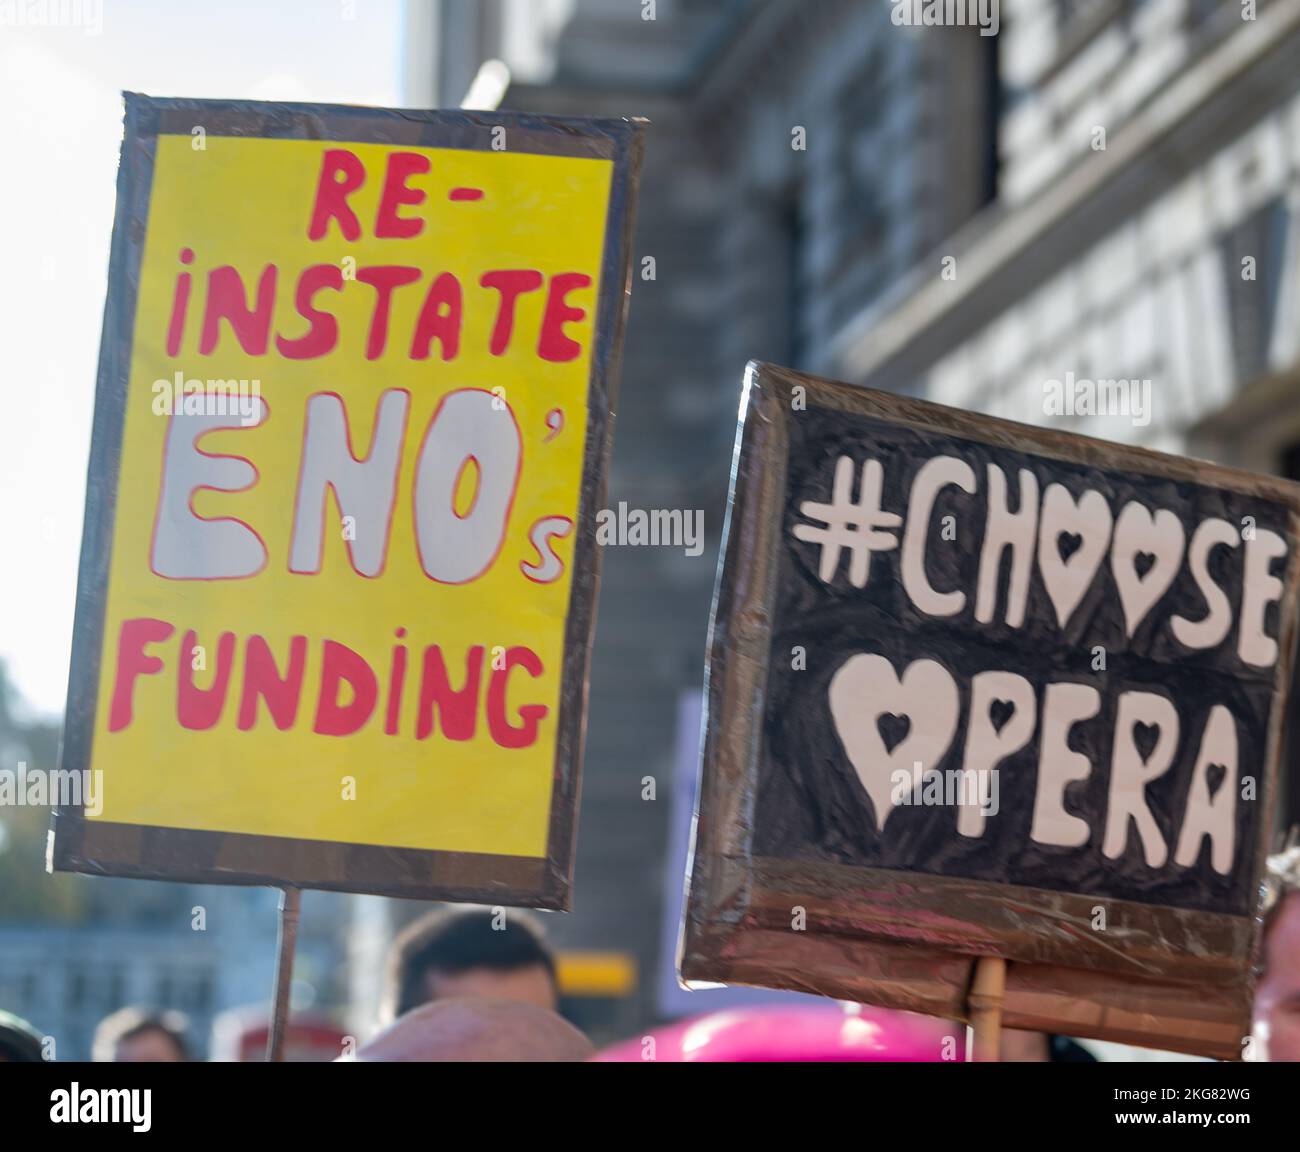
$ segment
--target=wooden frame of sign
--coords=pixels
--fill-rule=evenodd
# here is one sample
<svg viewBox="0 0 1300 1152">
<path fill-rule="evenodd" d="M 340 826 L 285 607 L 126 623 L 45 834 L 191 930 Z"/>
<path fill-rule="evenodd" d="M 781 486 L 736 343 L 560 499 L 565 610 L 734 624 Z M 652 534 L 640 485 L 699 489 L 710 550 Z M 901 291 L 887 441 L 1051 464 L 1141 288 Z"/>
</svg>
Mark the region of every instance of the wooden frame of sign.
<svg viewBox="0 0 1300 1152">
<path fill-rule="evenodd" d="M 634 209 L 646 121 L 590 120 L 469 111 L 435 112 L 321 105 L 151 98 L 128 93 L 96 396 L 68 697 L 61 760 L 64 770 L 91 771 L 105 616 L 133 337 L 158 139 L 167 134 L 188 138 L 200 123 L 210 148 L 222 137 L 254 137 L 494 152 L 494 132 L 509 132 L 509 152 L 600 159 L 612 163 L 588 390 L 588 414 L 577 522 L 590 527 L 605 498 L 615 402 L 630 288 Z M 435 850 L 111 822 L 86 818 L 83 804 L 58 807 L 52 817 L 52 869 L 199 883 L 260 884 L 568 910 L 570 902 L 589 662 L 600 568 L 593 530 L 579 530 L 574 537 L 573 571 L 567 616 L 546 855 L 538 858 L 479 852 Z"/>
<path fill-rule="evenodd" d="M 753 983 L 966 1020 L 973 967 L 980 956 L 1008 961 L 1004 1025 L 1234 1058 L 1243 1055 L 1259 932 L 1258 891 L 1268 839 L 1296 630 L 1300 487 L 1278 479 L 987 417 L 815 378 L 762 363 L 747 368 L 709 653 L 708 695 L 690 891 L 679 955 L 683 982 Z M 955 834 L 951 807 L 889 809 L 894 843 L 873 824 L 873 807 L 819 693 L 855 646 L 904 660 L 923 651 L 960 681 L 987 667 L 1014 667 L 1041 688 L 1034 672 L 1101 684 L 1142 682 L 1192 716 L 1154 808 L 1150 840 L 1124 816 L 1122 842 L 1113 859 L 1099 850 L 1108 761 L 1056 782 L 1088 839 L 1075 846 L 1029 844 L 1039 721 L 1024 748 L 1003 766 L 1002 823 L 991 817 L 971 839 Z M 1238 592 L 1230 637 L 1194 668 L 1182 668 L 1165 639 L 1172 608 L 1157 608 L 1126 637 L 1108 569 L 1053 644 L 1049 601 L 1035 562 L 1023 626 L 1010 627 L 1001 607 L 1006 557 L 998 555 L 993 619 L 983 626 L 972 621 L 970 507 L 984 498 L 985 470 L 1000 461 L 1074 487 L 1097 487 L 1117 500 L 1141 493 L 1152 503 L 1233 517 L 1247 508 L 1289 543 L 1280 601 L 1269 610 L 1277 641 L 1276 662 L 1235 682 Z M 814 511 L 799 496 L 831 490 L 831 468 L 841 449 L 859 465 L 866 456 L 884 460 L 885 486 L 874 507 L 899 512 L 906 501 L 889 469 L 915 474 L 925 456 L 946 451 L 974 462 L 978 497 L 953 484 L 930 504 L 922 532 L 935 552 L 944 510 L 958 524 L 951 552 L 921 562 L 931 588 L 967 588 L 967 604 L 948 619 L 925 619 L 897 588 L 899 548 L 874 554 L 871 580 L 839 559 L 817 572 L 816 532 L 793 533 Z M 1191 864 L 1153 867 L 1143 851 L 1161 856 L 1156 834 L 1174 835 L 1198 772 L 1194 747 L 1214 691 L 1257 722 L 1244 725 L 1238 786 L 1254 776 L 1257 790 L 1234 809 L 1236 851 L 1226 876 L 1210 866 L 1211 837 L 1197 838 Z M 1169 593 L 1180 609 L 1199 602 L 1182 563 Z M 937 699 L 908 728 L 926 740 L 940 722 Z M 1110 671 L 1092 675 L 1096 635 L 1112 648 Z M 861 694 L 839 709 L 852 722 L 869 711 Z M 1106 704 L 1090 723 L 1113 727 L 1114 710 Z M 1218 550 L 1241 562 L 1236 546 Z"/>
</svg>

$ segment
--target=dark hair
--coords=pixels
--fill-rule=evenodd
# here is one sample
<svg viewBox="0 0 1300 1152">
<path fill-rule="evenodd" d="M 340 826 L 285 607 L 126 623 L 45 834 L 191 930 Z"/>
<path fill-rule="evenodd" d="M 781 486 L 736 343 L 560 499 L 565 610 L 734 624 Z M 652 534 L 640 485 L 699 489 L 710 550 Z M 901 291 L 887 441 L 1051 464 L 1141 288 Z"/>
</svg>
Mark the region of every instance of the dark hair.
<svg viewBox="0 0 1300 1152">
<path fill-rule="evenodd" d="M 515 911 L 505 914 L 501 925 L 500 914 L 480 907 L 436 910 L 410 923 L 396 936 L 390 953 L 386 1002 L 389 1018 L 395 1018 L 430 1000 L 426 977 L 430 973 L 456 974 L 479 968 L 512 971 L 539 966 L 545 968 L 554 984 L 556 978 L 555 959 L 538 923 L 530 917 Z"/>
<path fill-rule="evenodd" d="M 41 1062 L 44 1058 L 42 1036 L 24 1020 L 5 1011 L 0 1011 L 0 1058 L 13 1062 Z"/>
<path fill-rule="evenodd" d="M 92 1059 L 97 1062 L 115 1062 L 117 1046 L 152 1031 L 163 1033 L 176 1048 L 181 1060 L 189 1061 L 191 1057 L 186 1036 L 189 1021 L 179 1012 L 153 1012 L 137 1007 L 125 1007 L 103 1019 L 96 1029 L 92 1049 Z"/>
</svg>

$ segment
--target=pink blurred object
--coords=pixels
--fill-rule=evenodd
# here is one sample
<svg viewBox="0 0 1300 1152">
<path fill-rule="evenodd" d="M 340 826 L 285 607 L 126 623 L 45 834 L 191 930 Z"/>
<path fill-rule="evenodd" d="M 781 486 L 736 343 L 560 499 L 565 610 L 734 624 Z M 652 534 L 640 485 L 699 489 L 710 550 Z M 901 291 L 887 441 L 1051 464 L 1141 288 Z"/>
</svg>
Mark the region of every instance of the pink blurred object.
<svg viewBox="0 0 1300 1152">
<path fill-rule="evenodd" d="M 964 1058 L 964 1026 L 938 1019 L 862 1005 L 831 1002 L 824 1005 L 794 1006 L 777 1005 L 725 1010 L 694 1018 L 609 1047 L 592 1058 L 598 1061 L 732 1062 L 817 1061 L 961 1062 Z"/>
</svg>

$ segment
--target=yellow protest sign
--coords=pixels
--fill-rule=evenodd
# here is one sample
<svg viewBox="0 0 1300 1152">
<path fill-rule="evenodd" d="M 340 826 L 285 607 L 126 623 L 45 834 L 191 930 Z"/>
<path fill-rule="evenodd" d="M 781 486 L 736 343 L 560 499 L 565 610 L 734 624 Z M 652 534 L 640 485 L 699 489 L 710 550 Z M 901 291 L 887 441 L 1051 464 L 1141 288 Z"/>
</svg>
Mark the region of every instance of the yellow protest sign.
<svg viewBox="0 0 1300 1152">
<path fill-rule="evenodd" d="M 101 804 L 56 815 L 55 866 L 458 897 L 483 893 L 552 907 L 566 904 L 596 565 L 590 525 L 599 506 L 628 267 L 629 210 L 641 133 L 629 123 L 129 99 L 91 473 L 65 764 L 102 773 Z"/>
</svg>

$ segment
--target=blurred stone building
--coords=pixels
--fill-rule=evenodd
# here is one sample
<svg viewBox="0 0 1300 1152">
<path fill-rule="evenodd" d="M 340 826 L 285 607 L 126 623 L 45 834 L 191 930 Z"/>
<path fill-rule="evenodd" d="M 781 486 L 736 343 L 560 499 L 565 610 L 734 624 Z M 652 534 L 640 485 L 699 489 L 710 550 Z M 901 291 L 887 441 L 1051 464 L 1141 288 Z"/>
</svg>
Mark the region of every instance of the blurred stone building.
<svg viewBox="0 0 1300 1152">
<path fill-rule="evenodd" d="M 757 358 L 1014 419 L 1300 476 L 1300 0 L 1002 0 L 998 37 L 969 28 L 897 27 L 888 0 L 443 0 L 411 17 L 409 104 L 457 107 L 486 60 L 503 60 L 512 74 L 501 107 L 565 115 L 649 117 L 635 246 L 637 269 L 624 360 L 609 500 L 643 508 L 704 509 L 708 544 L 698 559 L 667 549 L 606 549 L 591 682 L 574 915 L 553 921 L 561 947 L 611 949 L 636 959 L 642 979 L 602 1022 L 616 1032 L 656 1017 L 663 902 L 681 879 L 680 863 L 664 861 L 679 700 L 699 688 L 741 372 Z M 1151 380 L 1151 410 L 1144 416 L 1049 416 L 1047 383 L 1065 378 Z M 655 802 L 642 800 L 644 776 L 660 782 Z"/>
</svg>

